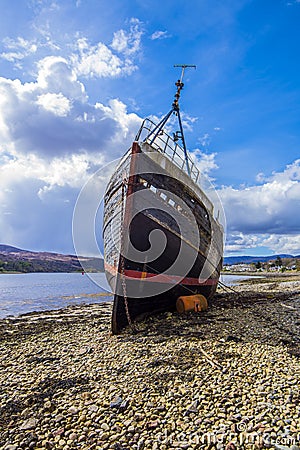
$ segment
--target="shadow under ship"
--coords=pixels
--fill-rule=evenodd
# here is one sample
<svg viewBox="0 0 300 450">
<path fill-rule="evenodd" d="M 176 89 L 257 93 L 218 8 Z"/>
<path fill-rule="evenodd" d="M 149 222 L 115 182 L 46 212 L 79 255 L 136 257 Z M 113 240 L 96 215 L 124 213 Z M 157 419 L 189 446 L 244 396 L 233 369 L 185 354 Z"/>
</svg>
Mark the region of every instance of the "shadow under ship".
<svg viewBox="0 0 300 450">
<path fill-rule="evenodd" d="M 216 290 L 222 265 L 223 245 L 223 228 L 215 214 L 213 205 L 201 187 L 202 177 L 186 147 L 179 105 L 180 94 L 184 85 L 182 81 L 186 66 L 182 66 L 181 79 L 176 82 L 177 91 L 170 112 L 156 125 L 149 119 L 145 119 L 131 147 L 120 161 L 107 186 L 104 201 L 103 235 L 104 243 L 104 259 L 106 276 L 114 295 L 112 322 L 112 333 L 116 334 L 129 325 L 133 327 L 136 320 L 152 313 L 175 310 L 177 299 L 181 296 L 203 294 L 210 301 Z M 167 132 L 175 117 L 180 129 L 171 135 Z"/>
</svg>

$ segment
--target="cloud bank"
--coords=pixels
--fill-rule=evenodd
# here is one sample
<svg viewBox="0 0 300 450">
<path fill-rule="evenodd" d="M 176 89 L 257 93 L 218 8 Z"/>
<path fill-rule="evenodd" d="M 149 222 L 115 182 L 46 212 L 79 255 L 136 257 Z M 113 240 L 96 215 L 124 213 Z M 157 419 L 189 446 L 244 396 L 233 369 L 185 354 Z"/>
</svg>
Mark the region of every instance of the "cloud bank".
<svg viewBox="0 0 300 450">
<path fill-rule="evenodd" d="M 276 252 L 285 252 L 300 255 L 300 158 L 286 167 L 282 172 L 274 173 L 269 178 L 265 178 L 260 174 L 261 185 L 237 189 L 230 187 L 223 187 L 219 192 L 222 201 L 226 212 L 227 226 L 227 251 L 236 251 L 263 246 L 269 247 Z"/>
<path fill-rule="evenodd" d="M 71 235 L 71 222 L 74 205 L 79 191 L 85 182 L 100 166 L 113 159 L 120 157 L 130 144 L 141 122 L 140 118 L 134 113 L 128 113 L 126 105 L 116 98 L 103 105 L 100 101 L 90 103 L 86 90 L 84 78 L 126 76 L 136 69 L 134 59 L 139 50 L 141 33 L 137 31 L 138 23 L 132 20 L 129 31 L 121 30 L 115 33 L 110 47 L 101 42 L 91 46 L 85 38 L 77 39 L 70 55 L 64 56 L 50 54 L 37 61 L 35 80 L 26 83 L 18 79 L 0 78 L 0 241 L 25 248 L 41 250 L 46 249 L 69 252 L 72 248 Z M 20 38 L 15 42 L 10 40 L 3 43 L 12 50 L 18 47 L 23 57 L 14 55 L 11 59 L 13 63 L 17 62 L 35 49 L 29 42 Z M 1 57 L 8 59 L 7 53 Z M 77 52 L 75 58 L 74 47 Z"/>
</svg>

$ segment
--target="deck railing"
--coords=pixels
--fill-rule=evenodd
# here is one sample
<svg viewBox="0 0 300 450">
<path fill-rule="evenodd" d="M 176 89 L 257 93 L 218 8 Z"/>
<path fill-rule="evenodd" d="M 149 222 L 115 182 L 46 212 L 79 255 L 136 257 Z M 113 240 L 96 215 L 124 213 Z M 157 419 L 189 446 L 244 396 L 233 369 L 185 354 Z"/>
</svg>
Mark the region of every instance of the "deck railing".
<svg viewBox="0 0 300 450">
<path fill-rule="evenodd" d="M 186 159 L 183 148 L 177 143 L 175 139 L 163 130 L 161 130 L 155 137 L 155 132 L 151 134 L 156 125 L 156 124 L 149 119 L 145 119 L 135 139 L 137 141 L 142 141 L 148 143 L 158 151 L 164 154 L 181 169 L 188 174 Z M 187 160 L 191 179 L 196 183 L 198 183 L 200 173 L 198 169 L 193 161 L 188 154 Z"/>
</svg>

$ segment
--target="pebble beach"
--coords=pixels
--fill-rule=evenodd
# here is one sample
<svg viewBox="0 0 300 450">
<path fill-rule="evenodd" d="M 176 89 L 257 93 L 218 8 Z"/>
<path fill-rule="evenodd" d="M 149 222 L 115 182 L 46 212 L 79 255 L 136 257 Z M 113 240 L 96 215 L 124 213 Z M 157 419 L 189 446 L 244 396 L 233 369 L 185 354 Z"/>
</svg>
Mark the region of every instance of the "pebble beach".
<svg viewBox="0 0 300 450">
<path fill-rule="evenodd" d="M 220 289 L 208 310 L 200 313 L 163 313 L 139 323 L 135 335 L 129 329 L 117 337 L 110 333 L 111 303 L 94 304 L 68 307 L 62 310 L 11 317 L 0 321 L 0 448 L 7 450 L 32 449 L 100 449 L 130 450 L 135 449 L 262 449 L 266 448 L 299 450 L 300 430 L 300 276 L 287 276 L 245 281 L 232 290 Z"/>
</svg>

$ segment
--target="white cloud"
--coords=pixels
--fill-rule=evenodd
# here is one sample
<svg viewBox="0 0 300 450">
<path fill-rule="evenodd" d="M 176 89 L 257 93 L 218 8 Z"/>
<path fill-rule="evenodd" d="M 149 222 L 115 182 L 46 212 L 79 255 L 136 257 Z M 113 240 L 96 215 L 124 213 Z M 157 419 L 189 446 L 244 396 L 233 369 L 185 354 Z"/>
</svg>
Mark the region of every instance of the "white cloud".
<svg viewBox="0 0 300 450">
<path fill-rule="evenodd" d="M 28 53 L 35 53 L 37 50 L 37 45 L 35 40 L 30 41 L 25 39 L 21 37 L 19 37 L 15 40 L 14 40 L 10 38 L 5 38 L 3 42 L 4 42 L 5 46 L 10 49 L 14 49 L 18 48 L 23 49 Z"/>
<path fill-rule="evenodd" d="M 285 234 L 269 234 L 265 233 L 261 234 L 250 234 L 237 233 L 227 235 L 226 243 L 226 247 L 225 249 L 227 253 L 239 253 L 243 252 L 245 254 L 250 249 L 254 249 L 262 247 L 270 249 L 270 252 L 279 253 L 285 253 L 293 255 L 300 255 L 300 234 L 291 235 Z"/>
<path fill-rule="evenodd" d="M 227 235 L 226 240 L 226 244 L 225 248 L 226 252 L 235 252 L 244 251 L 247 249 L 252 249 L 262 245 L 261 243 L 262 243 L 263 238 L 258 236 L 259 235 L 244 235 L 244 234 L 240 232 L 241 233 L 236 233 Z"/>
<path fill-rule="evenodd" d="M 27 56 L 36 52 L 38 47 L 35 41 L 29 41 L 19 36 L 16 40 L 9 38 L 4 38 L 3 43 L 4 47 L 10 51 L 1 52 L 0 57 L 1 58 L 11 62 L 15 62 L 21 60 Z"/>
<path fill-rule="evenodd" d="M 61 117 L 65 116 L 70 112 L 71 106 L 71 101 L 60 93 L 59 94 L 51 93 L 47 93 L 39 96 L 38 96 L 37 100 L 37 104 L 42 106 L 45 110 L 52 112 L 53 114 Z"/>
<path fill-rule="evenodd" d="M 0 56 L 1 58 L 6 60 L 10 62 L 15 62 L 23 59 L 24 58 L 24 54 L 20 52 L 4 52 L 0 54 Z"/>
<path fill-rule="evenodd" d="M 99 77 L 113 77 L 120 76 L 125 73 L 129 74 L 137 68 L 128 62 L 128 64 L 120 59 L 116 54 L 115 56 L 108 47 L 102 43 L 93 46 L 88 43 L 87 39 L 82 38 L 77 41 L 79 54 L 74 54 L 72 57 L 72 62 L 75 70 L 78 76 L 83 76 L 88 78 Z"/>
<path fill-rule="evenodd" d="M 204 147 L 208 147 L 210 143 L 211 139 L 209 134 L 207 133 L 204 134 L 204 135 L 198 138 L 199 143 Z"/>
<path fill-rule="evenodd" d="M 48 158 L 84 152 L 99 152 L 116 156 L 121 154 L 138 128 L 140 120 L 136 114 L 127 114 L 126 106 L 118 100 L 112 100 L 108 107 L 98 103 L 93 105 L 88 102 L 84 86 L 78 79 L 73 69 L 64 58 L 51 56 L 46 58 L 39 62 L 36 82 L 23 83 L 19 80 L 10 80 L 0 77 L 0 137 L 3 151 L 13 151 L 17 153 L 42 155 Z"/>
<path fill-rule="evenodd" d="M 46 64 L 48 59 L 56 58 L 67 63 L 76 75 L 88 78 L 103 77 L 115 77 L 126 76 L 137 70 L 136 59 L 141 49 L 141 39 L 143 34 L 142 27 L 142 23 L 138 19 L 132 18 L 129 22 L 129 28 L 116 31 L 113 36 L 112 42 L 106 44 L 102 42 L 90 43 L 88 39 L 81 35 L 78 39 L 79 33 L 69 35 L 65 34 L 63 41 L 59 41 L 59 36 L 53 34 L 50 23 L 46 17 L 49 12 L 61 8 L 54 2 L 49 5 L 47 3 L 45 11 L 49 11 L 44 18 L 44 8 L 42 3 L 40 9 L 37 3 L 36 21 L 32 25 L 40 35 L 33 40 L 27 40 L 21 37 L 15 39 L 7 38 L 3 40 L 4 51 L 0 54 L 0 58 L 4 59 L 14 64 L 15 68 L 19 69 L 23 68 L 23 60 L 33 54 Z M 73 53 L 69 54 L 70 48 L 73 48 Z M 49 52 L 54 53 L 49 57 Z"/>
<path fill-rule="evenodd" d="M 68 185 L 72 187 L 80 187 L 89 175 L 88 171 L 90 166 L 88 155 L 75 155 L 59 158 L 55 158 L 50 161 L 32 154 L 26 155 L 19 153 L 12 158 L 7 160 L 0 168 L 0 182 L 2 194 L 5 198 L 5 192 L 13 192 L 16 184 L 26 184 L 26 180 L 36 180 L 44 187 L 51 188 L 55 186 L 63 186 Z"/>
<path fill-rule="evenodd" d="M 199 118 L 191 116 L 185 112 L 181 112 L 181 119 L 183 128 L 185 132 L 192 132 L 194 124 L 198 119 Z M 166 125 L 165 126 L 165 131 L 171 135 L 174 131 L 174 129 L 178 129 L 179 128 L 178 119 L 176 115 L 171 115 Z M 163 117 L 164 116 L 159 117 L 155 115 L 148 116 L 153 122 L 158 123 Z"/>
<path fill-rule="evenodd" d="M 151 40 L 159 40 L 169 38 L 172 36 L 166 31 L 158 31 L 160 30 L 156 31 L 150 36 Z"/>
<path fill-rule="evenodd" d="M 228 230 L 227 241 L 227 251 L 234 251 L 261 246 L 266 246 L 275 251 L 294 253 L 300 253 L 300 222 L 299 218 L 300 204 L 300 160 L 296 160 L 285 168 L 282 172 L 274 173 L 268 179 L 261 174 L 258 174 L 259 181 L 264 184 L 238 189 L 234 189 L 230 187 L 225 187 L 218 191 L 225 210 Z"/>
<path fill-rule="evenodd" d="M 119 126 L 120 140 L 127 137 L 129 132 L 133 129 L 133 126 L 136 126 L 136 132 L 142 120 L 134 113 L 127 114 L 127 106 L 118 99 L 114 99 L 109 101 L 109 106 L 105 106 L 97 102 L 95 106 L 96 109 L 104 112 L 107 117 L 111 118 L 117 122 Z"/>
<path fill-rule="evenodd" d="M 294 255 L 300 255 L 300 234 L 296 235 L 271 235 L 263 241 L 263 245 L 267 246 L 272 249 L 276 253 L 288 253 Z"/>
<path fill-rule="evenodd" d="M 266 181 L 266 178 L 264 173 L 262 172 L 258 173 L 256 176 L 256 180 L 258 183 L 262 183 Z"/>
<path fill-rule="evenodd" d="M 193 127 L 194 123 L 198 121 L 198 117 L 194 117 L 184 112 L 181 112 L 181 118 L 183 127 L 185 131 L 193 131 Z"/>
<path fill-rule="evenodd" d="M 141 37 L 143 33 L 141 29 L 141 23 L 136 19 L 132 19 L 129 31 L 121 29 L 114 33 L 113 40 L 110 47 L 101 42 L 94 45 L 90 44 L 86 38 L 81 38 L 77 40 L 76 47 L 76 52 L 70 57 L 75 71 L 78 76 L 83 76 L 88 78 L 99 77 L 118 77 L 126 75 L 130 75 L 133 71 L 137 70 L 137 66 L 135 63 L 135 59 L 141 47 Z"/>
<path fill-rule="evenodd" d="M 200 171 L 201 175 L 207 176 L 206 177 L 210 180 L 211 180 L 210 175 L 212 171 L 218 168 L 218 167 L 215 161 L 216 153 L 211 153 L 209 154 L 204 152 L 199 149 L 195 149 L 192 153 L 190 153 L 192 159 L 196 164 L 197 167 Z"/>
<path fill-rule="evenodd" d="M 229 187 L 225 187 L 218 192 L 220 196 L 225 208 L 228 226 L 230 231 L 241 231 L 245 233 L 263 233 L 265 232 L 282 234 L 291 233 L 300 233 L 300 225 L 299 216 L 296 212 L 300 210 L 300 160 L 296 160 L 293 164 L 288 165 L 284 171 L 280 173 L 275 173 L 262 185 L 243 188 L 239 190 Z"/>
<path fill-rule="evenodd" d="M 71 251 L 71 224 L 73 209 L 79 190 L 91 174 L 107 161 L 121 156 L 126 151 L 138 129 L 141 119 L 135 114 L 127 112 L 126 105 L 117 99 L 112 99 L 107 106 L 99 102 L 95 104 L 89 102 L 86 93 L 85 88 L 67 58 L 49 56 L 38 62 L 38 72 L 35 80 L 29 83 L 23 83 L 17 79 L 13 80 L 0 78 L 0 211 L 0 241 L 27 248 L 38 249 L 49 249 L 61 251 Z"/>
<path fill-rule="evenodd" d="M 72 98 L 74 100 L 78 100 L 83 101 L 87 99 L 87 97 L 83 83 L 78 80 L 76 72 L 66 58 L 55 56 L 47 56 L 38 62 L 38 71 L 36 83 L 29 84 L 33 90 L 41 89 L 42 91 L 60 94 L 61 93 Z"/>
<path fill-rule="evenodd" d="M 115 32 L 111 43 L 91 42 L 82 35 L 63 35 L 63 39 L 53 33 L 50 23 L 48 12 L 56 13 L 59 4 L 55 2 L 32 1 L 35 18 L 31 25 L 40 34 L 33 40 L 27 40 L 21 37 L 14 39 L 4 39 L 1 57 L 12 63 L 15 68 L 23 68 L 20 77 L 30 76 L 30 82 L 0 77 L 0 241 L 27 248 L 68 251 L 72 248 L 71 235 L 71 224 L 73 209 L 79 190 L 91 175 L 106 162 L 119 157 L 127 150 L 141 123 L 141 119 L 134 113 L 128 113 L 126 105 L 118 99 L 111 99 L 108 104 L 89 101 L 85 86 L 86 78 L 109 78 L 127 76 L 137 69 L 136 61 L 141 50 L 142 24 L 138 19 L 131 19 L 128 26 Z M 26 56 L 27 74 L 24 69 Z M 75 6 L 80 7 L 80 1 Z"/>
<path fill-rule="evenodd" d="M 121 29 L 114 33 L 113 40 L 111 46 L 112 49 L 119 53 L 122 53 L 128 56 L 136 54 L 140 50 L 141 42 L 141 37 L 143 33 L 141 29 L 141 22 L 137 19 L 133 18 L 130 22 L 130 30 L 128 31 Z"/>
</svg>

